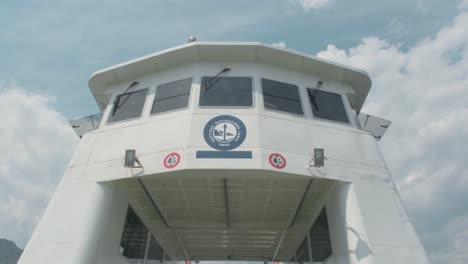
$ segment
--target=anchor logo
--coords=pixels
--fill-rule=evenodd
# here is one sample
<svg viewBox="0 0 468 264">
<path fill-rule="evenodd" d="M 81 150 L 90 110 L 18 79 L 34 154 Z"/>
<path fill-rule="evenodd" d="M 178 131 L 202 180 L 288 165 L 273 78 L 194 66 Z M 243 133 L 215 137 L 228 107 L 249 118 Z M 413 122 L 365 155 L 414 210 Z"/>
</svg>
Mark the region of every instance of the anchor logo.
<svg viewBox="0 0 468 264">
<path fill-rule="evenodd" d="M 226 115 L 222 115 L 214 118 L 209 121 L 205 127 L 204 132 L 204 136 L 205 140 L 209 145 L 215 149 L 223 151 L 232 150 L 240 146 L 244 140 L 246 136 L 246 130 L 245 126 L 241 120 L 233 116 Z"/>
<path fill-rule="evenodd" d="M 227 143 L 233 140 L 236 136 L 238 132 L 235 126 L 229 123 L 223 123 L 215 126 L 213 130 L 213 138 L 219 142 L 222 143 Z"/>
<path fill-rule="evenodd" d="M 245 140 L 247 132 L 245 125 L 239 118 L 228 115 L 221 115 L 215 117 L 208 121 L 204 128 L 203 135 L 205 140 L 209 146 L 217 150 L 218 151 L 197 151 L 197 158 L 246 158 L 250 159 L 252 156 L 252 151 L 232 151 L 240 146 Z"/>
</svg>

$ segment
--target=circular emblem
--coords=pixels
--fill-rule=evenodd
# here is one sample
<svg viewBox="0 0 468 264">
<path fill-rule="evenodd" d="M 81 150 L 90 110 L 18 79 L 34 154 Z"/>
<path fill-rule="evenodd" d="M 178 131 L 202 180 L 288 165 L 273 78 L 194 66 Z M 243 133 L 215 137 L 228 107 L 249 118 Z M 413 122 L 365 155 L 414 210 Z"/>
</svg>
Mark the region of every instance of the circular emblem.
<svg viewBox="0 0 468 264">
<path fill-rule="evenodd" d="M 208 145 L 217 150 L 226 151 L 234 149 L 240 146 L 245 139 L 246 135 L 246 128 L 242 121 L 234 116 L 226 115 L 222 115 L 212 118 L 206 125 L 204 129 L 204 138 Z"/>
<path fill-rule="evenodd" d="M 166 156 L 163 163 L 166 168 L 170 169 L 175 167 L 179 164 L 180 160 L 180 156 L 179 154 L 174 152 L 175 153 L 171 153 Z"/>
<path fill-rule="evenodd" d="M 273 153 L 269 155 L 269 161 L 272 166 L 278 169 L 282 169 L 283 168 L 286 166 L 286 159 L 280 154 L 277 153 Z"/>
</svg>

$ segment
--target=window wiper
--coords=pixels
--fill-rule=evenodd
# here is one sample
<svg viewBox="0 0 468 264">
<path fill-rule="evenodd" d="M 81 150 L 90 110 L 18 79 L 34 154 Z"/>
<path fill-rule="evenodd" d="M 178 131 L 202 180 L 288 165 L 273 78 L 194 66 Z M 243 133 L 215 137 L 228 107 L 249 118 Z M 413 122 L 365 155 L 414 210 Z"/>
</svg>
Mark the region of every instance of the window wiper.
<svg viewBox="0 0 468 264">
<path fill-rule="evenodd" d="M 225 67 L 213 77 L 210 79 L 213 79 L 209 82 L 205 80 L 203 84 L 204 90 L 204 94 L 206 94 L 206 92 L 209 88 L 213 87 L 215 83 L 216 83 L 221 79 L 220 75 L 231 70 L 230 68 Z"/>
<path fill-rule="evenodd" d="M 317 110 L 318 111 L 320 111 L 318 105 L 316 101 L 316 97 L 318 92 L 320 88 L 323 83 L 322 81 L 318 81 L 317 85 L 314 89 L 312 93 L 311 95 L 310 93 L 311 101 L 313 105 Z"/>
<path fill-rule="evenodd" d="M 140 84 L 139 83 L 138 81 L 135 81 L 131 83 L 123 93 L 117 96 L 116 96 L 115 100 L 113 104 L 112 116 L 114 116 L 118 108 L 122 107 L 126 102 L 130 96 L 128 96 L 120 105 L 120 100 L 122 96 L 126 94 L 130 89 L 136 85 Z"/>
</svg>

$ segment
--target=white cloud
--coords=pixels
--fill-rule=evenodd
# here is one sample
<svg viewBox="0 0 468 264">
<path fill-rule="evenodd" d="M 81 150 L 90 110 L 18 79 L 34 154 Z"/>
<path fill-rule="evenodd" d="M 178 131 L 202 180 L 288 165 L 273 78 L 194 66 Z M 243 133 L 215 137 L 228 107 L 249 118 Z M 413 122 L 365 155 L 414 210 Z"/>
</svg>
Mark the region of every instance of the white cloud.
<svg viewBox="0 0 468 264">
<path fill-rule="evenodd" d="M 468 255 L 468 213 L 455 219 L 451 219 L 447 225 L 441 230 L 436 230 L 426 239 L 440 240 L 444 241 L 448 241 L 444 251 L 433 255 L 432 258 L 433 263 L 467 264 Z"/>
<path fill-rule="evenodd" d="M 288 0 L 288 1 L 291 5 L 295 7 L 299 7 L 307 11 L 314 9 L 319 9 L 324 7 L 330 4 L 331 2 L 331 0 Z"/>
<path fill-rule="evenodd" d="M 450 26 L 442 29 L 434 36 L 422 40 L 413 47 L 405 50 L 398 45 L 375 37 L 364 38 L 360 44 L 348 50 L 340 49 L 333 45 L 329 45 L 326 50 L 318 53 L 319 57 L 343 63 L 367 70 L 370 74 L 373 81 L 373 88 L 363 112 L 380 115 L 393 121 L 392 125 L 381 143 L 381 147 L 396 180 L 411 216 L 434 263 L 468 263 L 468 234 L 467 230 L 468 210 L 466 204 L 468 200 L 468 165 L 466 158 L 468 151 L 468 54 L 468 13 L 462 11 Z"/>
<path fill-rule="evenodd" d="M 286 43 L 284 41 L 280 41 L 278 42 L 272 43 L 272 45 L 277 47 L 286 48 Z"/>
<path fill-rule="evenodd" d="M 24 247 L 43 212 L 51 195 L 62 175 L 69 160 L 74 147 L 78 140 L 64 118 L 51 108 L 50 104 L 54 99 L 50 97 L 31 93 L 14 85 L 6 85 L 0 88 L 0 111 L 2 118 L 0 125 L 0 148 L 3 152 L 0 161 L 0 202 L 0 237 L 12 239 L 22 247 Z"/>
<path fill-rule="evenodd" d="M 461 10 L 466 9 L 468 8 L 468 0 L 462 0 L 459 5 L 459 9 Z"/>
</svg>

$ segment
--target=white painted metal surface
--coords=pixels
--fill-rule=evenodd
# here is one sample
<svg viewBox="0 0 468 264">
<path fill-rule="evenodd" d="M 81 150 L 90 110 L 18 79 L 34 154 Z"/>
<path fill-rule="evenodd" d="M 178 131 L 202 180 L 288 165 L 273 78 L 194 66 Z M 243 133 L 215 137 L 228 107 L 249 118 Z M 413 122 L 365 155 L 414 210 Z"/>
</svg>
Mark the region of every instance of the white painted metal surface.
<svg viewBox="0 0 468 264">
<path fill-rule="evenodd" d="M 105 90 L 111 85 L 128 82 L 142 76 L 158 72 L 162 72 L 177 67 L 199 62 L 211 62 L 215 63 L 234 62 L 260 64 L 265 64 L 311 75 L 319 76 L 330 81 L 335 81 L 350 84 L 354 89 L 356 96 L 350 96 L 350 100 L 355 109 L 359 112 L 362 106 L 371 86 L 371 81 L 365 72 L 351 67 L 328 61 L 302 53 L 258 42 L 205 42 L 197 41 L 168 49 L 145 56 L 101 70 L 93 74 L 89 81 L 89 86 L 101 110 L 105 107 L 109 98 Z"/>
<path fill-rule="evenodd" d="M 353 111 L 359 112 L 370 88 L 370 78 L 363 72 L 294 52 L 257 43 L 194 42 L 99 71 L 91 77 L 90 87 L 104 114 L 98 129 L 85 133 L 57 189 L 20 260 L 19 264 L 56 263 L 135 263 L 121 255 L 119 247 L 128 206 L 132 207 L 171 260 L 227 260 L 294 261 L 295 252 L 325 205 L 327 213 L 332 252 L 326 263 L 428 263 L 428 259 L 407 216 L 398 193 L 373 135 L 361 128 Z M 254 105 L 246 108 L 199 107 L 201 76 L 214 76 L 223 66 L 232 69 L 225 76 L 252 76 Z M 300 116 L 264 109 L 261 78 L 265 78 L 298 85 L 304 114 Z M 217 152 L 205 139 L 204 131 L 212 119 L 223 115 L 233 116 L 245 125 L 246 138 L 235 150 Z M 154 115 L 150 114 L 156 86 L 189 77 L 194 78 L 187 108 Z M 324 81 L 321 90 L 339 94 L 343 99 L 350 123 L 334 122 L 314 117 L 306 89 L 314 86 L 318 81 Z M 116 96 L 124 91 L 133 80 L 139 82 L 135 89 L 150 88 L 140 118 L 107 124 Z M 122 163 L 126 149 L 135 149 L 143 168 L 125 168 Z M 325 149 L 325 167 L 310 167 L 315 147 Z M 211 155 L 231 155 L 236 152 L 251 153 L 247 158 L 201 158 L 200 152 Z M 285 160 L 283 165 L 273 166 L 270 157 L 277 154 Z M 169 166 L 167 161 L 175 152 L 179 161 Z"/>
</svg>

